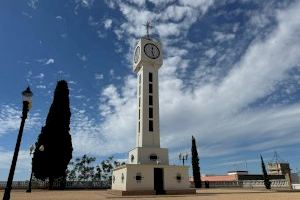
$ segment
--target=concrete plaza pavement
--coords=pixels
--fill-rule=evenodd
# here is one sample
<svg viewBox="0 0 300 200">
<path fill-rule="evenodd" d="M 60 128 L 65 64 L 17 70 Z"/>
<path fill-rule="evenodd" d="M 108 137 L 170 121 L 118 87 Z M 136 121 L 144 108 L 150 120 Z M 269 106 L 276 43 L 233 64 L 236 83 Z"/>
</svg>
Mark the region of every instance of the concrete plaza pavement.
<svg viewBox="0 0 300 200">
<path fill-rule="evenodd" d="M 121 197 L 110 194 L 105 190 L 67 190 L 61 191 L 37 190 L 33 190 L 32 193 L 26 193 L 25 190 L 12 190 L 11 196 L 11 200 L 91 200 L 114 199 L 159 199 L 163 200 L 168 199 L 174 199 L 197 200 L 300 200 L 300 192 L 280 191 L 280 192 L 273 190 L 269 191 L 261 189 L 262 190 L 236 189 L 201 189 L 197 190 L 197 194 L 191 195 L 178 195 L 138 196 Z M 2 199 L 4 190 L 0 190 L 0 196 Z"/>
</svg>

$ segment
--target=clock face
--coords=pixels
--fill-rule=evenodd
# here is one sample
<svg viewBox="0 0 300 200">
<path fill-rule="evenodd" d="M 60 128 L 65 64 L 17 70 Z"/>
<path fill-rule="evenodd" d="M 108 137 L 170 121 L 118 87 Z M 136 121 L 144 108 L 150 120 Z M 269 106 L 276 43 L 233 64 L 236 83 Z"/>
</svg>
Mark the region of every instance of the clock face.
<svg viewBox="0 0 300 200">
<path fill-rule="evenodd" d="M 140 46 L 137 46 L 135 51 L 134 58 L 134 63 L 138 63 L 137 62 L 140 56 Z"/>
<path fill-rule="evenodd" d="M 144 46 L 144 51 L 146 55 L 147 56 L 152 59 L 155 59 L 159 57 L 160 56 L 160 52 L 157 46 L 151 43 L 149 43 Z"/>
</svg>

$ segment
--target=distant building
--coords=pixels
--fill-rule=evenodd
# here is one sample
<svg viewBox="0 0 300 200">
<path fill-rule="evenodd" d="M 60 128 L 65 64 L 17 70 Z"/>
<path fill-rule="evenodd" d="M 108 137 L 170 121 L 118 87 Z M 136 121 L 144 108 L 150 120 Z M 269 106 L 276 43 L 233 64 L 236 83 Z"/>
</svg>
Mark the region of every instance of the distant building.
<svg viewBox="0 0 300 200">
<path fill-rule="evenodd" d="M 249 174 L 248 171 L 230 171 L 225 175 L 203 175 L 202 174 L 201 179 L 203 183 L 209 184 L 209 187 L 260 187 L 264 187 L 263 179 L 263 175 L 261 174 Z M 283 188 L 289 187 L 289 183 L 286 179 L 285 175 L 269 175 L 269 179 L 271 180 L 273 186 L 278 188 L 279 187 L 285 187 Z M 190 181 L 191 185 L 193 185 L 193 179 L 191 176 Z"/>
<path fill-rule="evenodd" d="M 230 171 L 226 174 L 228 175 L 205 175 L 201 177 L 202 182 L 203 181 L 207 181 L 211 182 L 216 181 L 225 181 L 223 182 L 229 181 L 233 181 L 252 180 L 263 180 L 263 175 L 261 174 L 249 174 L 248 171 Z M 286 176 L 282 175 L 269 175 L 270 180 L 284 180 Z"/>
<path fill-rule="evenodd" d="M 229 171 L 228 170 L 227 175 L 248 175 L 248 171 Z"/>
<path fill-rule="evenodd" d="M 272 163 L 268 163 L 267 167 L 268 169 L 268 174 L 271 175 L 281 175 L 285 176 L 285 178 L 288 182 L 291 188 L 292 186 L 292 182 L 293 182 L 292 178 L 291 171 L 289 163 L 285 162 L 278 162 L 278 160 L 275 161 L 277 162 Z"/>
<path fill-rule="evenodd" d="M 268 163 L 267 167 L 268 169 L 268 174 L 271 175 L 285 175 L 290 173 L 290 168 L 289 163 L 277 162 L 275 163 Z"/>
</svg>

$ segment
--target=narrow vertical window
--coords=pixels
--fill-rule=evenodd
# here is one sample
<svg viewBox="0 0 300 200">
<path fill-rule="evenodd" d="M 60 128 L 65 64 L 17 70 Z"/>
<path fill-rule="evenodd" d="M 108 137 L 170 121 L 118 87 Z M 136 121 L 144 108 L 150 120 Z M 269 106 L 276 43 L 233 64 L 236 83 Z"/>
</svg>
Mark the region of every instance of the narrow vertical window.
<svg viewBox="0 0 300 200">
<path fill-rule="evenodd" d="M 141 85 L 139 83 L 139 89 L 138 94 L 140 97 L 141 93 Z"/>
<path fill-rule="evenodd" d="M 140 120 L 138 123 L 138 131 L 140 134 Z"/>
<path fill-rule="evenodd" d="M 149 82 L 152 82 L 153 80 L 153 76 L 151 72 L 149 74 Z"/>
<path fill-rule="evenodd" d="M 149 109 L 149 117 L 150 119 L 153 118 L 153 108 L 151 106 Z"/>
<path fill-rule="evenodd" d="M 152 94 L 153 90 L 153 85 L 151 84 L 149 84 L 149 93 Z"/>
<path fill-rule="evenodd" d="M 141 83 L 141 75 L 139 73 L 139 83 Z"/>
<path fill-rule="evenodd" d="M 140 106 L 140 102 L 141 98 L 139 96 L 139 108 Z"/>
<path fill-rule="evenodd" d="M 139 108 L 138 114 L 138 118 L 140 121 L 140 110 Z"/>
<path fill-rule="evenodd" d="M 150 106 L 153 105 L 153 96 L 151 95 L 149 95 L 149 104 Z"/>
<path fill-rule="evenodd" d="M 149 131 L 152 132 L 153 132 L 153 120 L 149 120 Z"/>
</svg>

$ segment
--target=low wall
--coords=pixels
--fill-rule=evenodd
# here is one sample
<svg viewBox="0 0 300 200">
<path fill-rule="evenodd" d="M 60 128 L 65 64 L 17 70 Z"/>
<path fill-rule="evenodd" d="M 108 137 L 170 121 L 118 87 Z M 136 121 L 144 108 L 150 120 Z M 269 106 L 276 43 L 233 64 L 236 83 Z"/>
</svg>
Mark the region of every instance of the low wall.
<svg viewBox="0 0 300 200">
<path fill-rule="evenodd" d="M 292 184 L 292 188 L 298 190 L 300 190 L 300 184 Z"/>
<path fill-rule="evenodd" d="M 110 181 L 67 181 L 66 184 L 66 189 L 107 189 L 111 187 L 111 185 Z M 13 181 L 12 186 L 13 189 L 27 189 L 28 187 L 29 181 Z M 32 181 L 32 189 L 44 189 L 48 188 L 48 181 Z M 6 181 L 0 181 L 0 189 L 4 189 L 6 186 Z M 59 188 L 59 183 L 54 183 L 54 188 Z"/>
</svg>

